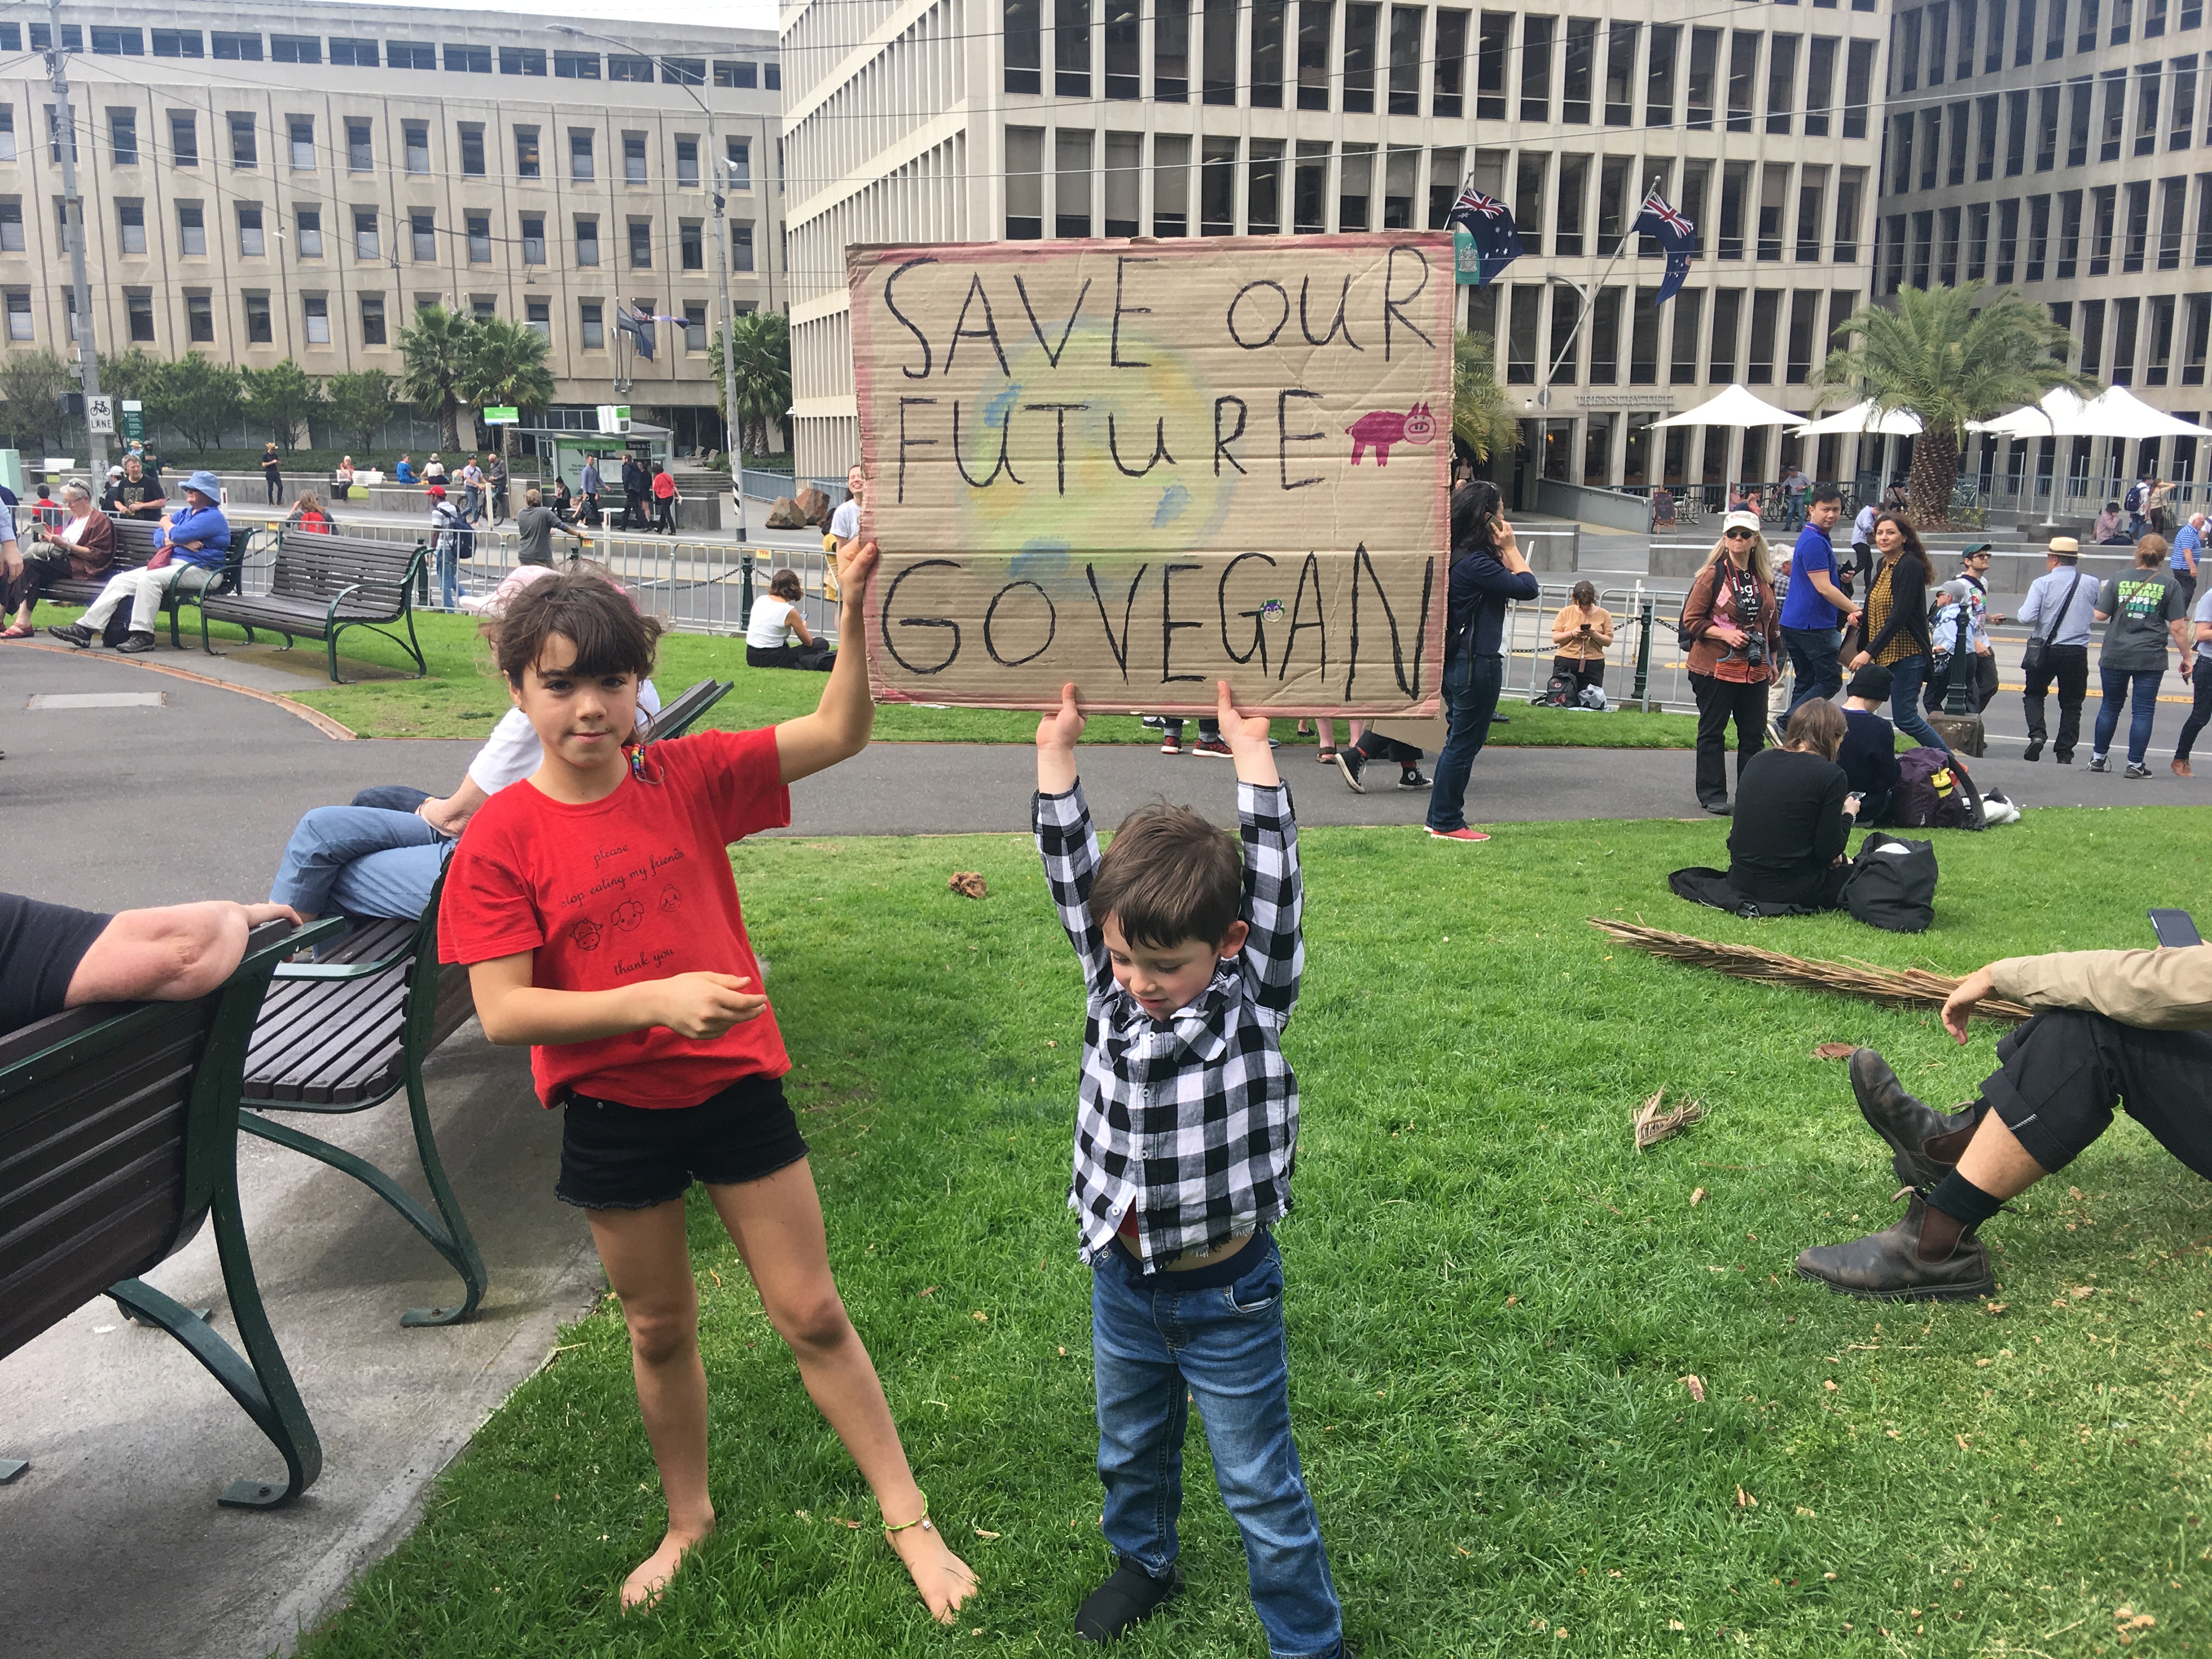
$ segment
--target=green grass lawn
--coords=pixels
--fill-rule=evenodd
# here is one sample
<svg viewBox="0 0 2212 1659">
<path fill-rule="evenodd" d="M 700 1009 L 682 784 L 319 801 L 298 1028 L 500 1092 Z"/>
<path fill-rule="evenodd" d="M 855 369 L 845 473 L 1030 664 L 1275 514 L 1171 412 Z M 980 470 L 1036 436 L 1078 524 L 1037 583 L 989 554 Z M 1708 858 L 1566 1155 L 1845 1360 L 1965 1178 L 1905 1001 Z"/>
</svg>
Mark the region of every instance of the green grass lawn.
<svg viewBox="0 0 2212 1659">
<path fill-rule="evenodd" d="M 473 617 L 425 612 L 416 623 L 430 673 L 422 680 L 383 678 L 337 686 L 327 680 L 325 647 L 304 639 L 290 651 L 256 650 L 253 660 L 297 672 L 301 683 L 287 695 L 334 718 L 362 738 L 482 738 L 508 704 Z M 741 640 L 671 633 L 661 642 L 657 682 L 667 696 L 708 676 L 733 681 L 735 690 L 703 722 L 703 728 L 740 729 L 767 724 L 811 710 L 821 695 L 822 679 L 815 673 L 748 668 Z M 1494 728 L 1490 742 L 1503 745 L 1686 748 L 1694 744 L 1694 717 L 1622 710 L 1595 714 L 1507 703 L 1508 724 Z M 877 740 L 1029 744 L 1034 738 L 1036 715 L 1020 712 L 884 705 L 878 712 Z M 356 629 L 343 636 L 342 672 L 409 671 L 412 665 L 398 646 Z M 1087 740 L 1139 744 L 1159 740 L 1133 718 L 1095 720 Z M 220 646 L 243 646 L 243 631 L 226 623 L 210 628 Z M 72 620 L 82 612 L 65 607 L 41 607 L 40 626 Z M 1288 720 L 1277 732 L 1285 743 L 1314 741 L 1293 738 Z M 173 659 L 165 653 L 155 660 L 193 668 L 192 658 Z M 197 616 L 187 618 L 196 658 Z"/>
<path fill-rule="evenodd" d="M 1297 1212 L 1281 1227 L 1297 1431 L 1355 1642 L 1364 1654 L 2090 1655 L 2119 1651 L 2118 1608 L 2157 1620 L 2128 1631 L 2128 1651 L 2203 1652 L 2212 1638 L 2211 1407 L 2210 1194 L 2128 1120 L 1990 1227 L 2000 1287 L 1988 1306 L 1857 1304 L 1792 1277 L 1795 1252 L 1887 1223 L 1894 1181 L 1823 1041 L 1876 1043 L 1931 1101 L 1966 1099 L 1993 1064 L 1994 1028 L 1959 1050 L 1928 1016 L 1725 979 L 1613 948 L 1581 919 L 1601 912 L 1797 952 L 1961 972 L 2004 953 L 2148 943 L 2145 907 L 2198 902 L 2208 889 L 2203 813 L 2194 809 L 2037 811 L 2019 829 L 1936 836 L 1943 879 L 1934 930 L 1903 938 L 1831 917 L 1746 923 L 1669 897 L 1668 869 L 1718 861 L 1724 827 L 1658 823 L 1515 825 L 1481 848 L 1437 848 L 1404 830 L 1322 830 L 1307 835 L 1309 977 L 1285 1044 L 1304 1092 Z M 695 1201 L 720 1528 L 653 1615 L 623 1620 L 615 1591 L 664 1518 L 611 1302 L 564 1334 L 556 1363 L 518 1390 L 430 1495 L 422 1525 L 301 1650 L 305 1656 L 1075 1654 L 1072 1608 L 1110 1565 L 1097 1526 L 1086 1297 L 1065 1198 L 1080 1029 L 1081 986 L 1023 838 L 751 842 L 733 855 L 787 1036 L 842 1288 L 875 1358 L 935 1514 L 985 1584 L 956 1636 L 930 1626 L 878 1533 L 862 1483 L 805 1398 L 727 1242 Z M 1237 1540 L 1193 1433 L 1183 1537 L 1189 1593 L 1125 1646 L 1133 1659 L 1263 1655 Z M 1646 1154 L 1632 1149 L 1630 1112 L 1659 1087 L 1707 1103 L 1707 1120 Z M 949 872 L 985 872 L 986 901 L 949 896 Z"/>
</svg>

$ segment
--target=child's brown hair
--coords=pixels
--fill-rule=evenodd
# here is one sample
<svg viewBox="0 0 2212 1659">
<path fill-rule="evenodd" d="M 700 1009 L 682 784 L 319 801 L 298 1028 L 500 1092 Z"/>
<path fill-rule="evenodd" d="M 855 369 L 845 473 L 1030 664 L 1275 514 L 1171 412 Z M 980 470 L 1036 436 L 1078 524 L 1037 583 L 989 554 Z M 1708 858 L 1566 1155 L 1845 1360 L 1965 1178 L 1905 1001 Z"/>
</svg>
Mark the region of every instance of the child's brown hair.
<svg viewBox="0 0 2212 1659">
<path fill-rule="evenodd" d="M 1091 911 L 1101 922 L 1112 916 L 1127 943 L 1166 950 L 1190 939 L 1217 945 L 1241 916 L 1244 863 L 1237 839 L 1189 808 L 1156 802 L 1126 817 L 1101 859 L 1090 895 Z"/>
<path fill-rule="evenodd" d="M 483 625 L 499 670 L 516 686 L 521 686 L 527 669 L 539 661 L 550 637 L 557 635 L 570 640 L 576 654 L 566 672 L 581 678 L 629 672 L 641 678 L 651 673 L 662 625 L 658 619 L 642 615 L 601 566 L 577 561 L 556 575 L 533 583 L 509 604 L 504 615 Z"/>
</svg>

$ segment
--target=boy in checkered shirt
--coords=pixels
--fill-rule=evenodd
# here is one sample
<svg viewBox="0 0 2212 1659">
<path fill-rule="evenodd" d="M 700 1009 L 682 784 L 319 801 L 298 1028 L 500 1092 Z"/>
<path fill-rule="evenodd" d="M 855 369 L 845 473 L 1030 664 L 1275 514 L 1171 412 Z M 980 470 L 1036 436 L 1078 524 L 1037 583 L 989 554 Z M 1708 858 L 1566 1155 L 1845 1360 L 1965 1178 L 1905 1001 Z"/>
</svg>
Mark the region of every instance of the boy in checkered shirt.
<svg viewBox="0 0 2212 1659">
<path fill-rule="evenodd" d="M 1251 1595 L 1274 1659 L 1332 1659 L 1344 1652 L 1340 1610 L 1289 1424 L 1281 1261 L 1267 1230 L 1288 1210 L 1297 1116 L 1297 1080 L 1279 1051 L 1279 1032 L 1295 1007 L 1303 961 L 1295 821 L 1269 747 L 1267 719 L 1238 714 L 1225 681 L 1218 686 L 1219 726 L 1236 764 L 1242 847 L 1190 809 L 1154 805 L 1125 820 L 1103 860 L 1078 780 L 1074 748 L 1085 722 L 1073 684 L 1040 725 L 1034 828 L 1053 897 L 1087 978 L 1086 1021 L 1071 1199 L 1093 1273 L 1094 1352 L 1106 1537 L 1117 1553 L 1116 1570 L 1077 1612 L 1078 1635 L 1097 1642 L 1120 1637 L 1182 1589 L 1176 1521 L 1188 1401 L 1198 1403 L 1224 1498 L 1244 1539 Z"/>
</svg>

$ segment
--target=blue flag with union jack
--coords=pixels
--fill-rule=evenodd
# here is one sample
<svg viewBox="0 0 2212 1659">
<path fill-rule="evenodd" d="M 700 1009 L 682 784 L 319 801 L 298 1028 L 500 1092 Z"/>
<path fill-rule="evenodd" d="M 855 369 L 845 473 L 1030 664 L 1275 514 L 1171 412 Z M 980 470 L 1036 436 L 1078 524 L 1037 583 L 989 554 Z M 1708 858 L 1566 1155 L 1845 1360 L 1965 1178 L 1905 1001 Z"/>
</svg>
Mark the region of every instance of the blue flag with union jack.
<svg viewBox="0 0 2212 1659">
<path fill-rule="evenodd" d="M 1655 191 L 1646 198 L 1632 226 L 1632 231 L 1657 240 L 1666 257 L 1665 276 L 1654 300 L 1655 307 L 1667 303 L 1680 289 L 1686 279 L 1695 242 L 1695 229 L 1692 222 L 1667 204 Z"/>
<path fill-rule="evenodd" d="M 1488 197 L 1468 185 L 1446 217 L 1448 227 L 1467 229 L 1473 240 L 1480 266 L 1479 286 L 1486 285 L 1523 251 L 1521 238 L 1511 212 L 1503 202 Z"/>
</svg>

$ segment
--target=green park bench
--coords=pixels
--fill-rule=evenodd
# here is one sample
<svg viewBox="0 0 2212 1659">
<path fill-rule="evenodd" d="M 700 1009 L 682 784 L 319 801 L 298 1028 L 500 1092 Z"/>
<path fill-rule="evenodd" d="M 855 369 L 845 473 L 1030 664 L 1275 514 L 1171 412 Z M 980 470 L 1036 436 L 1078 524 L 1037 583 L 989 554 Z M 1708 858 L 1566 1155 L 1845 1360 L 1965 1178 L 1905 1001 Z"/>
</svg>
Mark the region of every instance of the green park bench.
<svg viewBox="0 0 2212 1659">
<path fill-rule="evenodd" d="M 436 922 L 443 878 L 421 919 L 367 921 L 314 963 L 288 963 L 278 967 L 246 1059 L 240 1128 L 322 1161 L 363 1182 L 410 1224 L 462 1279 L 465 1295 L 453 1305 L 406 1310 L 402 1326 L 445 1325 L 469 1318 L 478 1304 L 487 1284 L 482 1260 L 442 1165 L 429 1116 L 422 1068 L 428 1057 L 475 1014 L 466 969 L 439 963 Z M 418 1158 L 435 1212 L 378 1166 L 268 1114 L 347 1114 L 378 1106 L 405 1090 Z M 708 679 L 696 684 L 664 707 L 646 729 L 648 742 L 681 735 L 732 689 L 732 682 Z"/>
<path fill-rule="evenodd" d="M 179 623 L 184 604 L 237 593 L 250 548 L 256 537 L 264 533 L 234 526 L 232 548 L 220 574 L 204 590 L 186 592 L 173 590 L 164 598 L 163 609 L 169 623 L 172 647 L 181 648 Z M 116 559 L 109 574 L 143 567 L 155 553 L 158 526 L 151 522 L 116 518 Z M 104 588 L 107 577 L 82 580 L 66 575 L 41 583 L 41 597 L 56 605 L 88 605 Z"/>
<path fill-rule="evenodd" d="M 428 554 L 425 546 L 286 528 L 279 536 L 268 593 L 249 596 L 234 590 L 200 601 L 203 650 L 216 655 L 207 630 L 210 620 L 243 626 L 250 644 L 257 629 L 281 635 L 289 650 L 297 636 L 325 641 L 330 678 L 345 684 L 338 671 L 337 641 L 346 630 L 362 627 L 401 646 L 416 663 L 415 678 L 428 672 L 413 622 L 413 589 Z M 394 630 L 404 624 L 405 637 Z"/>
<path fill-rule="evenodd" d="M 240 1479 L 219 1495 L 222 1504 L 260 1510 L 289 1502 L 314 1483 L 322 1450 L 264 1312 L 241 1219 L 236 1159 L 242 1068 L 250 1034 L 272 972 L 284 954 L 337 930 L 334 921 L 298 930 L 277 921 L 254 930 L 240 965 L 220 989 L 194 1000 L 74 1008 L 0 1037 L 0 1359 L 103 1293 L 136 1321 L 167 1330 L 216 1377 L 283 1455 L 283 1480 Z M 243 1357 L 197 1313 L 145 1284 L 140 1276 L 185 1248 L 211 1215 L 228 1306 L 246 1351 Z M 0 1479 L 21 1472 L 20 1462 L 0 1470 Z"/>
</svg>

